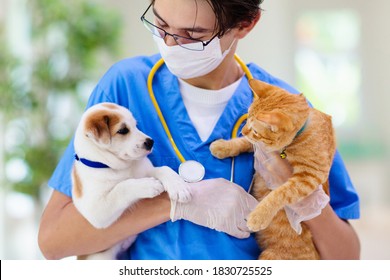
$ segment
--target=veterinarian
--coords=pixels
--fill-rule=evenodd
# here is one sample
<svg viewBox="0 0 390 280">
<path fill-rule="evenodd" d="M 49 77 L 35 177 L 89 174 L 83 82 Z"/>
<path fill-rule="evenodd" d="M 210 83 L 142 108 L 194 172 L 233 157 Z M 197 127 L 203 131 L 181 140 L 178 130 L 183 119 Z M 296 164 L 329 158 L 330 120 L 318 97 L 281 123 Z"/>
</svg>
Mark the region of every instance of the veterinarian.
<svg viewBox="0 0 390 280">
<path fill-rule="evenodd" d="M 131 211 L 126 212 L 116 223 L 104 230 L 96 230 L 79 214 L 72 203 L 70 174 L 74 158 L 73 144 L 69 146 L 51 178 L 49 184 L 54 190 L 42 217 L 39 234 L 39 246 L 47 259 L 58 259 L 69 256 L 87 254 L 103 250 L 131 235 L 139 234 L 136 242 L 119 258 L 142 259 L 256 259 L 260 252 L 253 235 L 250 235 L 243 221 L 256 202 L 248 193 L 253 173 L 253 154 L 243 154 L 232 159 L 219 160 L 211 156 L 209 149 L 210 143 L 220 138 L 229 139 L 251 103 L 253 96 L 248 84 L 248 77 L 253 77 L 284 88 L 293 93 L 298 93 L 295 89 L 254 64 L 243 65 L 235 54 L 238 42 L 250 33 L 260 19 L 262 0 L 153 0 L 141 19 L 146 28 L 145 33 L 150 31 L 161 53 L 150 57 L 145 56 L 126 59 L 115 64 L 101 79 L 91 95 L 87 107 L 100 102 L 113 102 L 129 108 L 138 122 L 139 129 L 155 139 L 155 145 L 150 158 L 155 166 L 167 165 L 177 171 L 182 162 L 192 160 L 202 167 L 193 171 L 204 180 L 192 183 L 193 199 L 188 204 L 172 203 L 165 193 L 155 198 L 143 200 Z M 347 220 L 359 218 L 359 199 L 338 152 L 330 173 L 331 199 L 318 216 L 305 222 L 311 230 L 322 259 L 358 259 L 360 252 L 359 238 Z M 256 50 L 261 51 L 260 37 Z M 160 63 L 161 56 L 166 63 Z M 203 177 L 202 166 L 205 172 Z"/>
</svg>

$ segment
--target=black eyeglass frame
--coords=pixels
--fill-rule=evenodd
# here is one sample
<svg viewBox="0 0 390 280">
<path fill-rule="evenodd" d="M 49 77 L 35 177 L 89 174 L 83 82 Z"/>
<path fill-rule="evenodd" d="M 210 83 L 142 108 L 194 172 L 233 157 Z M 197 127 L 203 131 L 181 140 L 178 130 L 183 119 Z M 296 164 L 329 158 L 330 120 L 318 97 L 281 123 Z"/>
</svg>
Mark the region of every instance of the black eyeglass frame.
<svg viewBox="0 0 390 280">
<path fill-rule="evenodd" d="M 216 33 L 210 40 L 204 41 L 197 39 L 181 36 L 176 34 L 172 34 L 157 26 L 146 19 L 145 16 L 148 11 L 153 4 L 151 3 L 143 14 L 140 19 L 144 24 L 145 25 L 145 22 L 150 25 L 156 28 L 164 33 L 164 37 L 159 37 L 163 39 L 168 35 L 172 37 L 178 45 L 186 49 L 194 51 L 203 51 L 207 45 L 209 45 L 213 39 L 215 39 L 219 34 L 220 33 Z M 203 48 L 198 50 L 185 47 L 186 44 L 182 44 L 178 42 L 177 38 L 181 38 L 185 40 L 193 41 L 195 43 L 201 43 L 203 46 Z M 150 30 L 150 29 L 145 26 L 150 32 L 151 31 L 154 36 L 158 36 Z"/>
</svg>

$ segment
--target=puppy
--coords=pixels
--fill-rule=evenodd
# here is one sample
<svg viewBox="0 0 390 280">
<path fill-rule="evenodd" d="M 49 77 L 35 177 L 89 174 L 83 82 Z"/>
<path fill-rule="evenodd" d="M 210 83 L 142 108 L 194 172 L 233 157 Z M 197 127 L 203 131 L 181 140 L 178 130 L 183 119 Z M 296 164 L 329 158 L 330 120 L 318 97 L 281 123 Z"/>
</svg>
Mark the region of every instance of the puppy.
<svg viewBox="0 0 390 280">
<path fill-rule="evenodd" d="M 145 198 L 152 198 L 164 191 L 168 192 L 170 199 L 186 202 L 192 197 L 187 184 L 178 174 L 168 167 L 154 167 L 146 155 L 151 153 L 154 141 L 136 128 L 136 121 L 129 110 L 113 103 L 102 103 L 90 107 L 83 115 L 76 131 L 74 142 L 75 158 L 72 173 L 72 193 L 74 205 L 83 216 L 96 228 L 102 229 L 110 226 L 121 216 L 123 212 L 139 200 Z M 103 252 L 78 258 L 81 259 L 115 259 L 117 254 L 131 245 L 137 236 L 134 236 Z"/>
</svg>

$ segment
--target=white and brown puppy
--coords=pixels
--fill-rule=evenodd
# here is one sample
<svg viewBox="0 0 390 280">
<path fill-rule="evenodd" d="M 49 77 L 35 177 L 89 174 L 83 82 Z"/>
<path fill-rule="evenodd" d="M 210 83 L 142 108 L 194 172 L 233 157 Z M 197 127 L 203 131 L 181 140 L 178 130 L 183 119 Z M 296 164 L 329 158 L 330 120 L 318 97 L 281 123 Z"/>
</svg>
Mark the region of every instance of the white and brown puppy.
<svg viewBox="0 0 390 280">
<path fill-rule="evenodd" d="M 169 195 L 171 199 L 186 202 L 192 197 L 187 184 L 180 178 L 178 174 L 168 167 L 154 167 L 146 155 L 151 153 L 154 141 L 136 128 L 136 121 L 129 110 L 113 103 L 102 103 L 90 107 L 83 115 L 76 131 L 74 142 L 75 156 L 75 161 L 72 174 L 73 185 L 72 192 L 74 204 L 80 213 L 96 228 L 106 228 L 116 221 L 124 211 L 141 199 L 155 197 L 165 190 Z M 119 251 L 130 245 L 135 240 L 135 236 L 103 252 L 87 256 L 88 259 L 114 259 Z"/>
</svg>

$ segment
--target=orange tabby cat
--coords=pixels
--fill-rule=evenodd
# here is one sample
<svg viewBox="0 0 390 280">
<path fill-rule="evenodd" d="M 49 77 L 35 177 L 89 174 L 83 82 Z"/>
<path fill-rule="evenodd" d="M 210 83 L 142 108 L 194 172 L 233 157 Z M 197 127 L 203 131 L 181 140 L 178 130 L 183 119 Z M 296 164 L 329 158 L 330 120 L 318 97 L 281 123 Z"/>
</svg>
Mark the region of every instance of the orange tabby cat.
<svg viewBox="0 0 390 280">
<path fill-rule="evenodd" d="M 256 169 L 255 178 L 252 193 L 259 201 L 258 205 L 249 216 L 247 224 L 250 229 L 256 232 L 261 231 L 255 235 L 258 242 L 263 251 L 258 259 L 319 259 L 319 255 L 314 245 L 310 231 L 306 225 L 302 224 L 302 231 L 299 235 L 290 225 L 283 207 L 299 202 L 312 193 L 321 184 L 328 195 L 328 177 L 336 147 L 331 117 L 309 106 L 303 94 L 292 94 L 278 87 L 256 80 L 250 80 L 250 85 L 257 97 L 249 108 L 248 119 L 242 131 L 245 137 L 228 140 L 216 140 L 210 147 L 212 154 L 219 158 L 224 158 L 255 150 L 255 162 L 260 159 L 256 157 L 256 146 L 261 144 L 266 153 L 277 152 L 288 161 L 292 170 L 292 176 L 286 181 L 277 186 L 270 186 L 269 174 Z"/>
</svg>

